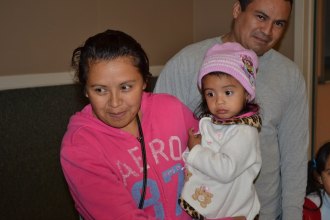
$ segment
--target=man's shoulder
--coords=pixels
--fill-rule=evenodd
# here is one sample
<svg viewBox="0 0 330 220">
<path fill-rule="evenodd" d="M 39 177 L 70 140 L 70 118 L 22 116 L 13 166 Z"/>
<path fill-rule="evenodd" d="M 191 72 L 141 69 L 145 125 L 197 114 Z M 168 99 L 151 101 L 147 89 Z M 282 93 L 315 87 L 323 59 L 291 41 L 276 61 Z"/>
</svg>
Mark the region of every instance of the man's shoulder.
<svg viewBox="0 0 330 220">
<path fill-rule="evenodd" d="M 303 78 L 303 76 L 297 64 L 287 57 L 279 52 L 273 49 L 272 49 L 259 58 L 259 73 L 272 78 L 273 81 L 275 77 L 276 78 L 284 83 L 284 82 L 291 83 L 293 79 L 295 82 L 299 82 L 302 80 L 297 80 Z"/>
<path fill-rule="evenodd" d="M 202 51 L 203 53 L 212 46 L 217 43 L 220 43 L 220 37 L 213 37 L 215 38 L 210 38 L 197 42 L 190 44 L 186 46 L 182 49 L 180 50 L 178 54 L 182 54 L 191 53 L 195 54 L 195 52 L 201 53 L 200 52 Z"/>
<path fill-rule="evenodd" d="M 265 54 L 261 57 L 260 58 L 260 62 L 269 61 L 271 62 L 267 63 L 271 65 L 271 64 L 278 65 L 278 63 L 282 63 L 280 64 L 286 66 L 294 68 L 298 68 L 296 64 L 290 59 L 286 56 L 279 52 L 274 49 L 271 49 Z"/>
</svg>

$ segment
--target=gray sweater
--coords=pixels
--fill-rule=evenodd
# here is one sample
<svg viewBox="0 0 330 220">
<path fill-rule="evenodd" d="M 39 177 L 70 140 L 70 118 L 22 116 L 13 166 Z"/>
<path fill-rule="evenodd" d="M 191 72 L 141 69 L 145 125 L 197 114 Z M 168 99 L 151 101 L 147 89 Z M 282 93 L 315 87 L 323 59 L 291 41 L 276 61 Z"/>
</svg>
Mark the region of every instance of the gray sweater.
<svg viewBox="0 0 330 220">
<path fill-rule="evenodd" d="M 260 134 L 260 141 L 262 160 L 263 162 L 260 174 L 255 184 L 261 205 L 259 220 L 274 220 L 281 215 L 283 220 L 302 220 L 302 209 L 305 193 L 307 177 L 307 152 L 309 140 L 308 109 L 308 102 L 306 94 L 306 88 L 304 79 L 297 66 L 289 59 L 274 50 L 271 50 L 259 58 L 259 69 L 257 74 L 256 87 L 256 101 L 261 107 L 262 128 Z M 206 50 L 216 43 L 222 43 L 220 37 L 209 39 L 190 45 L 183 49 L 167 62 L 158 79 L 154 92 L 161 93 L 169 93 L 176 96 L 187 105 L 193 112 L 201 100 L 201 96 L 197 88 L 197 76 Z"/>
</svg>

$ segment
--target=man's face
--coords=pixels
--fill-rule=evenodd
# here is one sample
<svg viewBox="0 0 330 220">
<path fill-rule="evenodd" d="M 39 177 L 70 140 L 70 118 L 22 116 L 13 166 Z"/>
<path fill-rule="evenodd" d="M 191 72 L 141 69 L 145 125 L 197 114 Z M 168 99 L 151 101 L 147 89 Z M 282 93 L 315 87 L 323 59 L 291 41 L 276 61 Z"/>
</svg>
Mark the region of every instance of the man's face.
<svg viewBox="0 0 330 220">
<path fill-rule="evenodd" d="M 245 11 L 241 11 L 240 5 L 237 1 L 234 5 L 233 11 L 234 21 L 234 27 L 232 35 L 234 41 L 240 42 L 243 46 L 256 52 L 259 57 L 272 48 L 280 39 L 283 35 L 287 25 L 291 11 L 291 6 L 289 1 L 281 0 L 253 0 L 247 7 Z"/>
</svg>

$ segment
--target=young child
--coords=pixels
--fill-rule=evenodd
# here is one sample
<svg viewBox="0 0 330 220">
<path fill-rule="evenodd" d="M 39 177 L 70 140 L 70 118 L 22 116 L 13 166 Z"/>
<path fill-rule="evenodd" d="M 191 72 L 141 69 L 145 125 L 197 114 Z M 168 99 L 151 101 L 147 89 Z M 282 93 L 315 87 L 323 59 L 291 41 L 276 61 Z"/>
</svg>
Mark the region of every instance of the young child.
<svg viewBox="0 0 330 220">
<path fill-rule="evenodd" d="M 308 173 L 308 179 L 305 202 L 304 206 L 303 217 L 304 220 L 325 220 L 330 219 L 330 142 L 328 142 L 323 145 L 319 149 L 315 159 L 314 159 L 309 162 Z"/>
<path fill-rule="evenodd" d="M 261 158 L 259 146 L 259 131 L 261 127 L 261 120 L 258 114 L 259 106 L 254 104 L 255 92 L 255 79 L 258 66 L 258 58 L 254 52 L 246 49 L 237 43 L 216 44 L 206 52 L 198 77 L 198 86 L 202 95 L 202 102 L 195 113 L 200 118 L 199 127 L 200 136 L 190 129 L 188 145 L 190 151 L 184 153 L 183 157 L 186 164 L 185 184 L 179 202 L 182 208 L 195 219 L 215 219 L 227 216 L 244 216 L 249 220 L 253 220 L 259 212 L 260 204 L 253 183 L 261 168 Z"/>
</svg>

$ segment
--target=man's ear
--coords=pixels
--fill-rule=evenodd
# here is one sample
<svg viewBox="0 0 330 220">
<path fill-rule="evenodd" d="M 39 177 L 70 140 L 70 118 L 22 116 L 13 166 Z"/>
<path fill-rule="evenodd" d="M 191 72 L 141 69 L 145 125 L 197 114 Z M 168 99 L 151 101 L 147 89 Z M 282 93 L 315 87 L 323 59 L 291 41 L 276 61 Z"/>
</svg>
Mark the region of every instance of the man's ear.
<svg viewBox="0 0 330 220">
<path fill-rule="evenodd" d="M 241 8 L 240 2 L 238 1 L 236 1 L 233 6 L 233 18 L 236 19 L 242 11 Z"/>
</svg>

